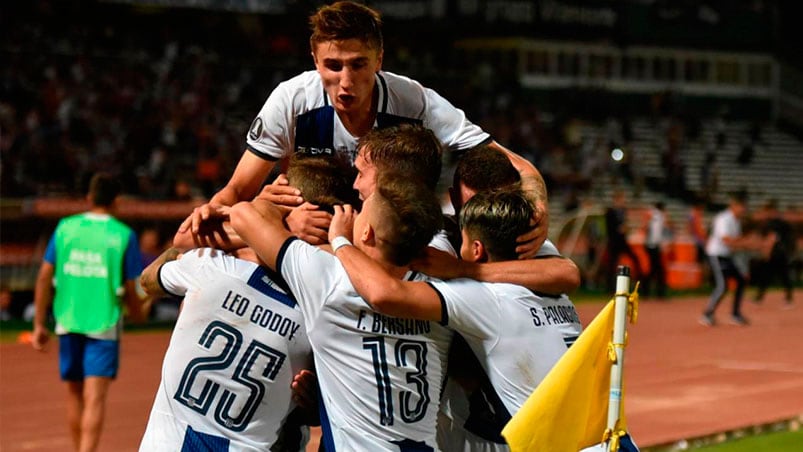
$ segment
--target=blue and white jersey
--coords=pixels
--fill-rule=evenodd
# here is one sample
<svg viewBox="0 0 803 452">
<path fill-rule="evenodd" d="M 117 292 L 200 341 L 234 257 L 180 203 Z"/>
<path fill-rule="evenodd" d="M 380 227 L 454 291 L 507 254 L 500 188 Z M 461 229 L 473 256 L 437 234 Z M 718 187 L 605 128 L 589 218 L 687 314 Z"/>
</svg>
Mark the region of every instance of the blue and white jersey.
<svg viewBox="0 0 803 452">
<path fill-rule="evenodd" d="M 166 292 L 184 297 L 182 310 L 177 320 L 163 363 L 161 380 L 140 449 L 141 452 L 192 450 L 246 451 L 266 451 L 274 443 L 286 417 L 295 406 L 291 399 L 290 386 L 294 375 L 303 369 L 311 368 L 311 351 L 300 311 L 291 295 L 276 282 L 280 280 L 268 268 L 207 248 L 187 252 L 179 259 L 165 264 L 160 268 L 158 280 Z"/>
<path fill-rule="evenodd" d="M 436 322 L 396 318 L 377 313 L 357 294 L 337 257 L 292 237 L 283 245 L 277 260 L 277 267 L 299 303 L 313 350 L 322 403 L 321 421 L 322 439 L 327 451 L 370 452 L 430 451 L 437 450 L 435 430 L 441 388 L 453 332 Z M 407 275 L 407 280 L 430 280 L 421 274 L 412 272 Z"/>
<path fill-rule="evenodd" d="M 319 74 L 315 70 L 302 73 L 279 84 L 270 95 L 252 124 L 247 137 L 247 146 L 250 151 L 265 159 L 276 160 L 295 152 L 315 154 L 331 154 L 341 151 L 355 157 L 358 136 L 352 136 L 339 119 L 325 91 Z M 451 150 L 465 150 L 490 141 L 489 135 L 467 119 L 464 112 L 454 106 L 434 91 L 407 77 L 381 71 L 376 74 L 376 84 L 378 92 L 378 110 L 374 127 L 381 128 L 407 123 L 420 124 L 432 130 L 440 141 Z"/>
<path fill-rule="evenodd" d="M 558 297 L 538 296 L 528 289 L 517 285 L 498 283 L 486 283 L 465 279 L 457 279 L 446 282 L 433 280 L 432 285 L 440 294 L 448 317 L 447 326 L 460 333 L 479 360 L 486 372 L 498 397 L 510 415 L 516 412 L 567 349 L 581 333 L 582 326 L 573 304 L 564 294 Z"/>
<path fill-rule="evenodd" d="M 473 401 L 462 387 L 453 378 L 447 378 L 441 401 L 441 411 L 439 415 L 437 436 L 439 445 L 443 450 L 465 452 L 507 452 L 509 448 L 501 436 L 501 428 L 499 422 L 504 420 L 512 414 L 499 412 L 507 409 L 495 406 L 502 403 L 495 394 L 489 394 L 494 388 L 483 385 L 472 394 Z M 562 256 L 553 242 L 547 239 L 537 253 L 536 258 L 555 257 Z M 493 419 L 486 418 L 493 414 Z M 570 331 L 569 338 L 574 336 Z"/>
</svg>

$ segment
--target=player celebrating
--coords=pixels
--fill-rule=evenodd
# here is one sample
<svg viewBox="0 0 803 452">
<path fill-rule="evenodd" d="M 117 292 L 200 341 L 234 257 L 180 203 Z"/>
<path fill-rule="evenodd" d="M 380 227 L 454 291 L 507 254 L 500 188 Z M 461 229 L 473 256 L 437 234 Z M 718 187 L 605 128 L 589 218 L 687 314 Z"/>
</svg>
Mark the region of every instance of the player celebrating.
<svg viewBox="0 0 803 452">
<path fill-rule="evenodd" d="M 438 139 L 451 150 L 464 150 L 486 143 L 502 151 L 518 166 L 529 162 L 493 141 L 489 135 L 466 118 L 465 114 L 435 92 L 406 77 L 382 71 L 383 51 L 382 23 L 379 13 L 363 5 L 349 1 L 341 1 L 320 8 L 310 19 L 312 34 L 310 38 L 311 51 L 316 70 L 305 72 L 280 84 L 270 95 L 252 124 L 247 139 L 247 148 L 227 185 L 206 204 L 198 207 L 180 227 L 180 232 L 191 231 L 196 234 L 202 222 L 215 214 L 220 206 L 230 206 L 238 201 L 251 199 L 258 191 L 278 160 L 295 152 L 331 155 L 337 153 L 355 154 L 358 139 L 374 128 L 382 128 L 403 123 L 421 124 L 433 130 Z M 540 175 L 536 171 L 542 217 L 525 239 L 532 244 L 524 249 L 534 253 L 546 237 L 547 225 L 546 190 Z M 320 242 L 325 241 L 324 227 L 316 226 L 319 233 L 306 233 L 308 237 L 319 237 Z M 299 235 L 297 228 L 308 226 L 312 222 L 302 222 L 297 226 L 291 222 L 289 226 Z"/>
<path fill-rule="evenodd" d="M 524 287 L 507 284 L 492 284 L 463 279 L 445 281 L 407 282 L 396 279 L 359 250 L 363 247 L 345 246 L 336 248 L 336 255 L 343 265 L 356 289 L 375 310 L 384 314 L 440 322 L 460 332 L 480 360 L 508 417 L 519 409 L 541 380 L 580 333 L 581 326 L 573 305 L 566 296 L 539 296 Z M 468 261 L 510 259 L 515 257 L 515 237 L 527 227 L 533 205 L 520 191 L 509 190 L 478 193 L 462 209 L 460 223 L 463 239 L 460 255 Z M 355 217 L 350 206 L 336 206 L 330 233 L 331 240 L 350 243 L 348 237 L 361 231 L 361 213 Z M 358 244 L 363 238 L 356 236 Z"/>
<path fill-rule="evenodd" d="M 434 450 L 438 399 L 452 333 L 437 323 L 384 316 L 373 311 L 354 291 L 342 267 L 335 257 L 293 237 L 284 227 L 281 209 L 268 202 L 256 200 L 252 203 L 239 203 L 231 209 L 231 224 L 243 239 L 252 246 L 263 261 L 282 275 L 296 296 L 303 313 L 313 351 L 324 411 L 321 415 L 324 442 L 329 450 L 370 451 Z M 400 279 L 423 279 L 423 275 L 408 271 L 407 262 L 425 247 L 440 226 L 441 212 L 437 198 L 423 184 L 408 177 L 381 176 L 375 191 L 363 204 L 361 222 L 366 252 Z M 331 245 L 335 249 L 343 245 L 336 242 Z"/>
<path fill-rule="evenodd" d="M 145 269 L 141 278 L 142 286 L 151 297 L 183 296 L 185 300 L 164 359 L 162 378 L 140 448 L 143 452 L 195 449 L 203 445 L 205 450 L 301 450 L 303 446 L 302 435 L 280 437 L 280 428 L 292 422 L 287 419 L 293 409 L 290 387 L 293 376 L 311 367 L 311 352 L 302 316 L 295 299 L 281 278 L 271 270 L 258 264 L 255 254 L 246 249 L 237 250 L 237 256 L 208 248 L 191 250 L 178 259 L 178 251 L 174 248 L 167 251 Z M 307 157 L 292 159 L 287 176 L 307 197 L 325 208 L 329 204 L 355 201 L 357 193 L 350 189 L 351 179 L 335 159 Z"/>
</svg>

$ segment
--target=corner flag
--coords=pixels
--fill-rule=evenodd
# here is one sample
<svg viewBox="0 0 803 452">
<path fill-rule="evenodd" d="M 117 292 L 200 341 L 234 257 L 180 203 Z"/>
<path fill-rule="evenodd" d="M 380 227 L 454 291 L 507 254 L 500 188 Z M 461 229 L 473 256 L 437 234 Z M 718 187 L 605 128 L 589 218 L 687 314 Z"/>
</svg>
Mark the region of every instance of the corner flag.
<svg viewBox="0 0 803 452">
<path fill-rule="evenodd" d="M 613 338 L 615 318 L 620 317 L 623 325 L 629 307 L 632 322 L 636 319 L 637 293 L 629 294 L 629 269 L 623 268 L 617 281 L 616 299 L 610 301 L 594 319 L 556 364 L 505 427 L 502 433 L 512 452 L 542 451 L 573 452 L 602 443 L 607 443 L 607 450 L 637 450 L 627 435 L 627 428 L 623 407 L 623 391 L 611 384 L 612 376 L 621 383 L 621 368 L 612 372 L 612 366 L 622 363 L 621 350 L 624 346 L 624 324 L 621 329 L 621 342 Z M 622 273 L 627 273 L 625 285 L 621 285 Z M 610 406 L 614 411 L 609 417 L 609 400 Z M 616 313 L 621 310 L 621 316 Z"/>
</svg>

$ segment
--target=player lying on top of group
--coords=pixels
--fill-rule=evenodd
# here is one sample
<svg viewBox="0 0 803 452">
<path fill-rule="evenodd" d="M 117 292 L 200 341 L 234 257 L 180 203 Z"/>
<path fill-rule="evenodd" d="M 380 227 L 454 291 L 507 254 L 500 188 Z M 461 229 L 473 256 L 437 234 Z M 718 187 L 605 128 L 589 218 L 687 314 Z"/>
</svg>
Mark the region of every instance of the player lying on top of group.
<svg viewBox="0 0 803 452">
<path fill-rule="evenodd" d="M 276 164 L 293 152 L 329 155 L 344 153 L 353 158 L 356 154 L 358 139 L 371 130 L 405 123 L 420 124 L 432 130 L 440 141 L 450 150 L 460 152 L 485 144 L 504 152 L 517 168 L 528 165 L 526 160 L 501 146 L 479 127 L 468 120 L 464 113 L 435 92 L 406 77 L 382 71 L 383 55 L 382 21 L 378 11 L 348 0 L 320 7 L 310 18 L 312 33 L 310 39 L 311 53 L 315 68 L 279 84 L 270 95 L 250 127 L 246 140 L 247 146 L 229 182 L 208 203 L 198 207 L 179 228 L 180 232 L 198 232 L 204 220 L 218 214 L 220 206 L 230 206 L 239 201 L 253 199 Z M 546 189 L 539 173 L 533 168 L 534 189 L 538 190 L 535 227 L 521 238 L 520 256 L 532 258 L 547 236 L 548 216 Z M 288 224 L 297 236 L 315 244 L 325 242 L 329 215 L 310 208 L 300 210 L 288 218 Z M 297 191 L 288 191 L 296 205 L 302 204 Z"/>
</svg>

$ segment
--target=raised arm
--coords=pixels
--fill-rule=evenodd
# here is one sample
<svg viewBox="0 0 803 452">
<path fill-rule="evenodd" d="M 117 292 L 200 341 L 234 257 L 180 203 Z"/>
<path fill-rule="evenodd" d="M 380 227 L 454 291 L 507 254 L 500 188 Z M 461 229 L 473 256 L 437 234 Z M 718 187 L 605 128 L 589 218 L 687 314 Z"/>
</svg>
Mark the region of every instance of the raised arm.
<svg viewBox="0 0 803 452">
<path fill-rule="evenodd" d="M 427 248 L 426 257 L 419 259 L 414 262 L 413 268 L 431 276 L 443 279 L 451 279 L 464 277 L 480 281 L 521 285 L 537 292 L 552 294 L 571 293 L 577 289 L 581 282 L 580 272 L 573 260 L 558 256 L 553 256 L 522 260 L 490 262 L 479 263 L 461 260 L 441 251 Z"/>
<path fill-rule="evenodd" d="M 150 300 L 161 298 L 171 295 L 165 292 L 158 280 L 158 276 L 159 270 L 165 263 L 176 260 L 181 254 L 181 250 L 175 247 L 172 247 L 166 250 L 144 269 L 140 277 L 140 285 L 147 295 Z"/>
<path fill-rule="evenodd" d="M 231 225 L 239 235 L 256 253 L 259 257 L 269 268 L 276 270 L 278 254 L 285 241 L 293 235 L 285 229 L 282 211 L 274 204 L 265 200 L 257 199 L 252 202 L 241 202 L 232 207 L 230 215 Z"/>
<path fill-rule="evenodd" d="M 546 213 L 548 203 L 547 190 L 544 180 L 537 168 L 529 161 L 493 140 L 488 146 L 504 153 L 508 158 L 519 173 L 526 188 L 532 190 L 539 201 L 543 204 L 542 208 Z"/>
<path fill-rule="evenodd" d="M 355 289 L 376 311 L 392 316 L 425 320 L 442 321 L 442 304 L 438 294 L 428 283 L 403 281 L 394 277 L 378 263 L 354 246 L 341 246 L 335 249 L 335 255 L 341 262 Z M 334 206 L 335 212 L 329 232 L 330 243 L 337 237 L 344 237 L 351 241 L 354 212 L 351 206 Z"/>
<path fill-rule="evenodd" d="M 257 193 L 276 162 L 261 158 L 250 151 L 245 150 L 227 185 L 212 197 L 209 202 L 198 207 L 193 212 L 180 226 L 178 231 L 182 233 L 189 230 L 194 233 L 198 232 L 203 222 L 214 216 L 215 211 L 221 206 L 231 206 L 240 201 L 252 199 Z"/>
<path fill-rule="evenodd" d="M 535 256 L 548 235 L 549 214 L 547 189 L 543 178 L 540 173 L 531 162 L 494 141 L 488 147 L 502 151 L 508 158 L 519 173 L 522 181 L 522 188 L 530 197 L 536 207 L 532 223 L 533 229 L 519 237 L 517 241 L 518 245 L 516 249 L 520 259 L 528 259 Z"/>
</svg>

